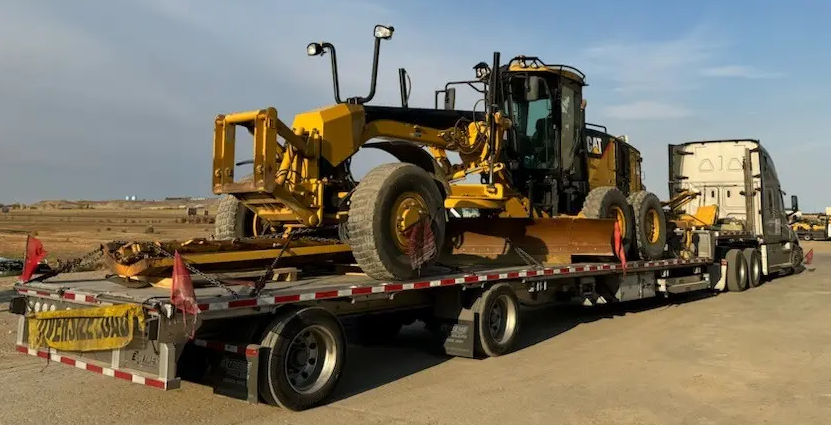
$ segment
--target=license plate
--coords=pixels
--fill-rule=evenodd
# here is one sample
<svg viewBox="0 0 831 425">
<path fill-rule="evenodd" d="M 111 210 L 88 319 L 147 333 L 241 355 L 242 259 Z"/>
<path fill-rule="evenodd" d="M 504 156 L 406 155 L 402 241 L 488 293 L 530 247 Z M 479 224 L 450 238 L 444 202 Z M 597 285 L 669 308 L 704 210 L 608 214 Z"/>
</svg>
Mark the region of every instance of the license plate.
<svg viewBox="0 0 831 425">
<path fill-rule="evenodd" d="M 51 311 L 35 313 L 28 318 L 29 346 L 34 349 L 49 347 L 57 350 L 83 352 L 119 349 L 125 347 L 132 341 L 136 331 L 145 331 L 145 320 L 143 308 L 137 305 L 126 304 L 121 305 L 87 308 L 59 311 Z"/>
</svg>

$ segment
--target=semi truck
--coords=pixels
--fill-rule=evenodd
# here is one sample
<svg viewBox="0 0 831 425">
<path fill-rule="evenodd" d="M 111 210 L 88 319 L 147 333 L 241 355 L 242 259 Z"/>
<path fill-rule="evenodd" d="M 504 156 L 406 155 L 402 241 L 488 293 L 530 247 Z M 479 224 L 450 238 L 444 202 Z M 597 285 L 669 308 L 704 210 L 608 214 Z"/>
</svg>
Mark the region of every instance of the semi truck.
<svg viewBox="0 0 831 425">
<path fill-rule="evenodd" d="M 250 291 L 259 275 L 249 270 L 227 271 L 221 276 L 201 271 L 198 262 L 181 257 L 192 279 L 195 312 L 180 308 L 173 302 L 181 288 L 175 283 L 132 286 L 130 281 L 117 276 L 78 280 L 66 274 L 17 282 L 9 311 L 19 316 L 15 342 L 18 352 L 164 391 L 178 389 L 183 379 L 211 385 L 217 394 L 298 411 L 325 403 L 337 385 L 348 358 L 348 343 L 381 342 L 396 335 L 403 327 L 419 321 L 445 355 L 475 358 L 509 355 L 523 326 L 520 311 L 527 306 L 574 304 L 590 307 L 697 291 L 744 291 L 779 273 L 798 271 L 804 263 L 799 242 L 787 224 L 782 194 L 772 159 L 756 139 L 694 142 L 669 146 L 671 199 L 663 203 L 671 229 L 662 259 L 631 261 L 587 261 L 555 265 L 532 262 L 514 266 L 471 265 L 452 269 L 436 264 L 419 279 L 383 282 L 348 269 L 310 269 L 278 273 L 255 294 Z"/>
</svg>

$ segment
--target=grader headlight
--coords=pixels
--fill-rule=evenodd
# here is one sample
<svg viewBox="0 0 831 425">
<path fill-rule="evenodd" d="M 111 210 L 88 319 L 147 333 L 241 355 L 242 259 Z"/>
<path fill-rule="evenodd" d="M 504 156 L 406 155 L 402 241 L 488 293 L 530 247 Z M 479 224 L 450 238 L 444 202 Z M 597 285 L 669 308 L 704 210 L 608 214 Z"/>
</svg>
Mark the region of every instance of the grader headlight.
<svg viewBox="0 0 831 425">
<path fill-rule="evenodd" d="M 376 25 L 374 31 L 374 36 L 379 39 L 389 40 L 392 36 L 394 31 L 394 27 L 381 25 Z"/>
<path fill-rule="evenodd" d="M 323 54 L 323 46 L 319 43 L 313 43 L 315 42 L 311 43 L 307 46 L 307 55 L 310 56 L 318 56 L 322 54 Z"/>
</svg>

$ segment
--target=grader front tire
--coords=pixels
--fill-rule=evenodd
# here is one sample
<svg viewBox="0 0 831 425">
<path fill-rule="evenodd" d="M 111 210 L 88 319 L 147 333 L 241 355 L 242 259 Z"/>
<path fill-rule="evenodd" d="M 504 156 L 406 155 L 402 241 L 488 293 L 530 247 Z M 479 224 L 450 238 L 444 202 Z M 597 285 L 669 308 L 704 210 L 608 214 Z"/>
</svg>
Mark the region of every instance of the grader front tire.
<svg viewBox="0 0 831 425">
<path fill-rule="evenodd" d="M 364 273 L 375 279 L 384 280 L 404 280 L 416 277 L 417 273 L 411 265 L 406 238 L 396 231 L 398 217 L 396 212 L 409 206 L 430 215 L 437 252 L 441 252 L 446 227 L 443 198 L 435 182 L 427 172 L 418 166 L 407 163 L 392 163 L 379 166 L 370 171 L 359 183 L 350 200 L 349 217 L 347 223 L 349 238 L 349 243 L 356 261 Z"/>
</svg>

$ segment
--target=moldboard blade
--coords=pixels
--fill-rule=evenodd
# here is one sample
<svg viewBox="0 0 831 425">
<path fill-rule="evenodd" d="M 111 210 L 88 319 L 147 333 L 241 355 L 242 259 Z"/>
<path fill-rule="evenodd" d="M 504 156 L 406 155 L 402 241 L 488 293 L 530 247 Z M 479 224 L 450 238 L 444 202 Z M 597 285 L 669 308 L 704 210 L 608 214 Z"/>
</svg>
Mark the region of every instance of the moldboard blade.
<svg viewBox="0 0 831 425">
<path fill-rule="evenodd" d="M 592 219 L 572 217 L 542 218 L 477 218 L 451 219 L 448 223 L 443 261 L 455 263 L 479 262 L 483 259 L 509 264 L 525 264 L 514 248 L 519 248 L 542 264 L 562 264 L 572 262 L 572 256 L 614 257 L 613 242 L 615 221 L 608 219 Z"/>
</svg>

